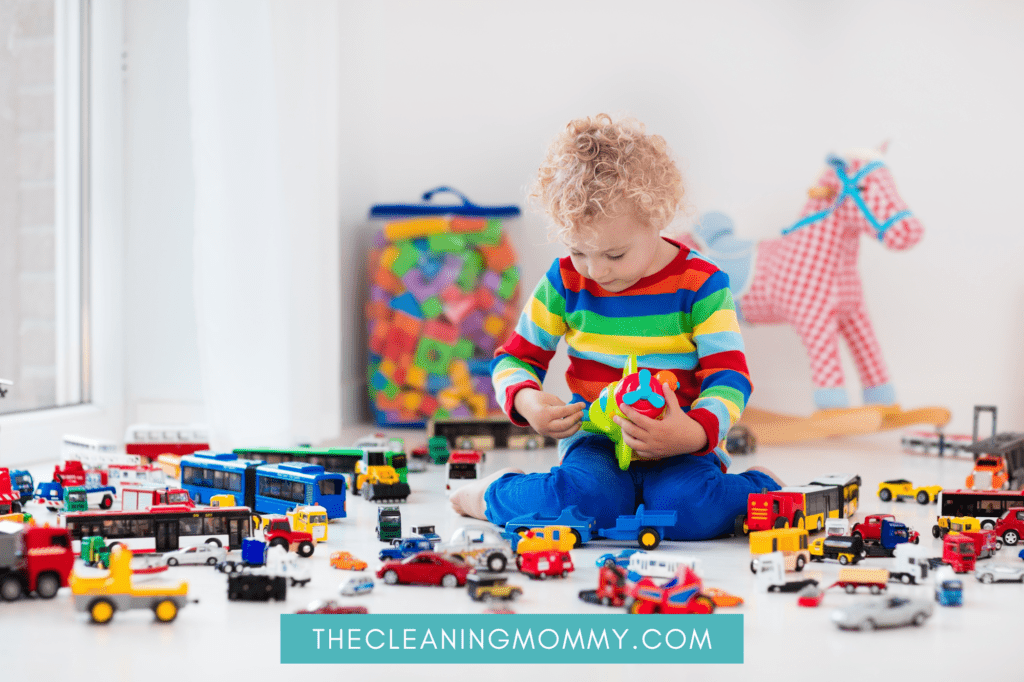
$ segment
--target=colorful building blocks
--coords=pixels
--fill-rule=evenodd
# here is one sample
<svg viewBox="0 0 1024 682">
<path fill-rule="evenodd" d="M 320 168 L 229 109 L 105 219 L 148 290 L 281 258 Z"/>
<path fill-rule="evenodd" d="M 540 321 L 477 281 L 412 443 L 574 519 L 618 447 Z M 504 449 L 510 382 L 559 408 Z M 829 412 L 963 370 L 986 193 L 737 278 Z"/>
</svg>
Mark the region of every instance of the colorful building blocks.
<svg viewBox="0 0 1024 682">
<path fill-rule="evenodd" d="M 443 556 L 434 552 L 422 552 L 400 561 L 386 561 L 375 574 L 388 585 L 403 584 L 415 584 L 438 585 L 445 587 L 463 586 L 471 569 L 469 565 L 456 559 Z"/>
<path fill-rule="evenodd" d="M 173 621 L 180 610 L 189 603 L 187 581 L 176 584 L 156 584 L 149 582 L 136 584 L 133 579 L 131 565 L 132 551 L 118 545 L 111 550 L 109 571 L 107 575 L 96 577 L 84 577 L 73 573 L 69 582 L 74 598 L 75 610 L 89 613 L 92 623 L 106 624 L 111 621 L 116 611 L 134 609 L 151 609 L 159 622 L 165 623 Z"/>
<path fill-rule="evenodd" d="M 905 479 L 894 479 L 879 483 L 878 496 L 885 503 L 893 500 L 900 501 L 908 499 L 914 499 L 920 504 L 927 504 L 931 502 L 937 502 L 939 492 L 942 490 L 942 486 L 915 486 L 909 481 Z"/>
<path fill-rule="evenodd" d="M 0 521 L 0 598 L 6 601 L 16 601 L 20 596 L 34 593 L 44 599 L 52 599 L 61 587 L 67 586 L 74 562 L 70 536 L 65 529 L 59 528 L 30 526 L 10 521 Z"/>
</svg>

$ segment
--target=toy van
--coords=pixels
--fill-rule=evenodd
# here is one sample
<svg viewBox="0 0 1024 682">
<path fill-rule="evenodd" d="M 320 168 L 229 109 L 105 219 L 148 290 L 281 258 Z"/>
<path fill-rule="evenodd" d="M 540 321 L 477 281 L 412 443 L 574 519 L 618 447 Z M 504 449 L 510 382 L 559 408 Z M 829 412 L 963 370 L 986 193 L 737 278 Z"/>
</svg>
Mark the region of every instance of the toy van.
<svg viewBox="0 0 1024 682">
<path fill-rule="evenodd" d="M 808 550 L 808 531 L 802 528 L 782 528 L 750 532 L 750 551 L 753 556 L 750 564 L 751 572 L 757 574 L 759 557 L 765 554 L 778 551 L 784 555 L 786 570 L 802 571 L 806 563 L 810 560 L 811 556 Z"/>
</svg>

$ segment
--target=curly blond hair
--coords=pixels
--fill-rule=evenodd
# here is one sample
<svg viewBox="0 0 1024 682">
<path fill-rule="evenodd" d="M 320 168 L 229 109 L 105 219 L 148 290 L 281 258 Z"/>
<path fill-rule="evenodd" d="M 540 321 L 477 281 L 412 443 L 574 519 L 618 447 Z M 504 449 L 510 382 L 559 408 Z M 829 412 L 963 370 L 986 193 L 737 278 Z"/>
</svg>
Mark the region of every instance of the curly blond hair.
<svg viewBox="0 0 1024 682">
<path fill-rule="evenodd" d="M 646 134 L 644 124 L 632 117 L 614 121 L 607 113 L 592 117 L 574 119 L 552 142 L 530 193 L 530 199 L 552 218 L 551 236 L 562 239 L 586 237 L 588 226 L 595 218 L 632 208 L 642 223 L 662 230 L 671 222 L 682 203 L 684 194 L 682 179 L 664 137 Z"/>
</svg>

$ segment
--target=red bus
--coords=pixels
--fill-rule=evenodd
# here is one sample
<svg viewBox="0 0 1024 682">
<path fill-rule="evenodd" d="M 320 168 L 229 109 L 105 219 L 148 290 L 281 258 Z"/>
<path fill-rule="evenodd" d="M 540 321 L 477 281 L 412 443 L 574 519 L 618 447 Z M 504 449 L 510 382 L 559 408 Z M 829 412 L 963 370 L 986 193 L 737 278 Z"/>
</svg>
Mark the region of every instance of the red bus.
<svg viewBox="0 0 1024 682">
<path fill-rule="evenodd" d="M 73 550 L 78 554 L 82 537 L 101 536 L 109 546 L 120 544 L 136 552 L 163 552 L 210 543 L 233 550 L 241 548 L 242 539 L 251 535 L 251 510 L 247 507 L 227 507 L 198 509 L 184 505 L 157 505 L 147 510 L 82 512 L 67 513 L 64 523 L 72 538 Z"/>
</svg>

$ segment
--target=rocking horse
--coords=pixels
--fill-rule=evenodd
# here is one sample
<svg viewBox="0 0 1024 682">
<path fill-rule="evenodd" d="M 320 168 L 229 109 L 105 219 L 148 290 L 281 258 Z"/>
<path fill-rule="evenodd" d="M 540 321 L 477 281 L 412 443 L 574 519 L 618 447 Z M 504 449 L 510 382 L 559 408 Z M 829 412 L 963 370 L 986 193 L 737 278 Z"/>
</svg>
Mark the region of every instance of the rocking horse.
<svg viewBox="0 0 1024 682">
<path fill-rule="evenodd" d="M 865 234 L 894 250 L 908 250 L 920 240 L 924 229 L 899 195 L 887 166 L 879 159 L 830 157 L 799 219 L 778 238 L 755 243 L 735 239 L 731 219 L 717 212 L 705 215 L 696 230 L 702 249 L 729 277 L 740 321 L 751 323 L 792 323 L 809 353 L 812 375 L 819 428 L 811 437 L 846 432 L 868 431 L 924 421 L 944 424 L 949 418 L 948 410 L 927 407 L 928 414 L 901 413 L 865 304 L 857 266 L 860 235 Z M 847 341 L 863 388 L 863 404 L 887 407 L 849 412 L 838 348 L 840 335 Z M 840 423 L 827 424 L 825 420 L 838 418 Z"/>
</svg>

